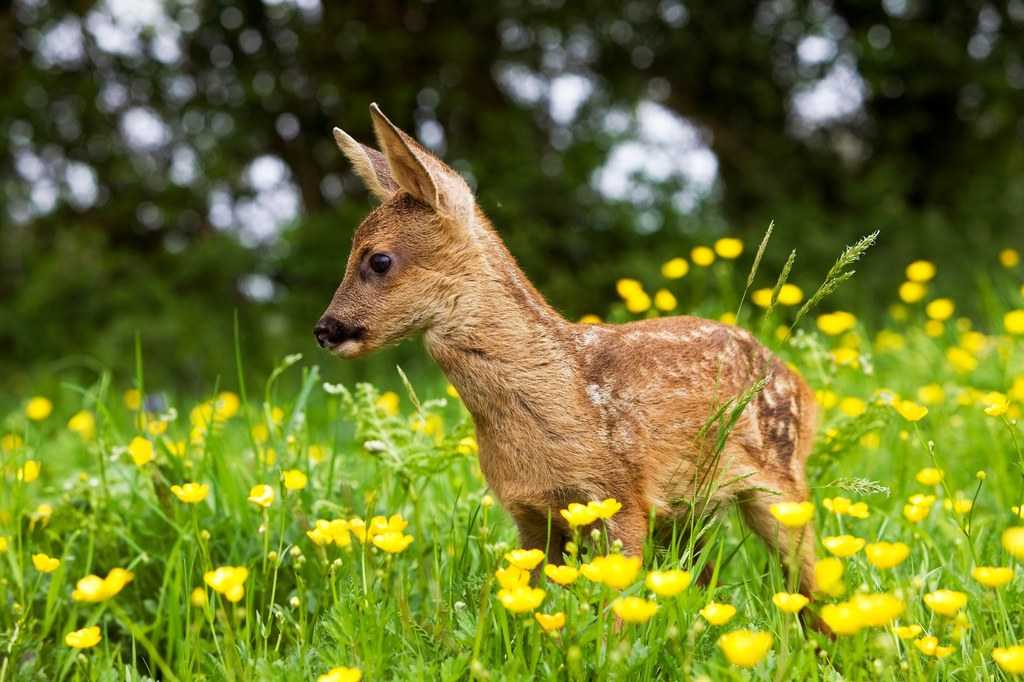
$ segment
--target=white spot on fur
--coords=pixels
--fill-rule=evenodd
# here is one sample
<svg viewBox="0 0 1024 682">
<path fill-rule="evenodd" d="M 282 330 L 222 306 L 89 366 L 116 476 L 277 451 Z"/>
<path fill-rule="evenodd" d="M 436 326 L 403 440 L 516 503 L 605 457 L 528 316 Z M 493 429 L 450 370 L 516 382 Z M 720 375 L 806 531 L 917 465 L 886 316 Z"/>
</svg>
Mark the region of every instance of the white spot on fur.
<svg viewBox="0 0 1024 682">
<path fill-rule="evenodd" d="M 596 384 L 591 384 L 586 388 L 586 392 L 589 398 L 594 405 L 601 406 L 608 404 L 610 400 L 610 392 L 607 387 L 603 388 Z"/>
</svg>

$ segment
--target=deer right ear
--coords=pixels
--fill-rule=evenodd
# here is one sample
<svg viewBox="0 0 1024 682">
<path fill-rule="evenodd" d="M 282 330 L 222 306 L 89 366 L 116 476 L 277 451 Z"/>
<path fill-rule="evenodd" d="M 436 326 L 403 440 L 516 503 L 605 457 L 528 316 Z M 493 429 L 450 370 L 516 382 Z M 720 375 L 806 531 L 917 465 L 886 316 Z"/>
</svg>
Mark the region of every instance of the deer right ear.
<svg viewBox="0 0 1024 682">
<path fill-rule="evenodd" d="M 394 179 L 387 161 L 383 154 L 358 142 L 339 128 L 334 128 L 333 132 L 337 145 L 353 165 L 355 171 L 363 180 L 369 190 L 381 201 L 386 201 L 398 191 L 399 185 Z"/>
</svg>

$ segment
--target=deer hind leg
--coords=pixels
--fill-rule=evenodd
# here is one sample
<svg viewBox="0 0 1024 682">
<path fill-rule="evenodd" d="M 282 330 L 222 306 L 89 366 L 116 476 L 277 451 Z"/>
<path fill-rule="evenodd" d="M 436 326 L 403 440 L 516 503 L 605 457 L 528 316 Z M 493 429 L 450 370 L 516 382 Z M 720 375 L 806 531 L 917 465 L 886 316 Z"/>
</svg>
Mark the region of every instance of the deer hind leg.
<svg viewBox="0 0 1024 682">
<path fill-rule="evenodd" d="M 738 497 L 739 508 L 744 519 L 750 528 L 760 537 L 770 550 L 777 553 L 788 576 L 795 576 L 798 582 L 799 591 L 809 597 L 815 589 L 814 556 L 814 531 L 810 523 L 800 529 L 791 529 L 779 524 L 770 511 L 770 505 L 780 501 L 799 502 L 807 501 L 806 493 L 772 493 L 767 490 L 770 485 L 756 490 L 750 490 Z"/>
</svg>

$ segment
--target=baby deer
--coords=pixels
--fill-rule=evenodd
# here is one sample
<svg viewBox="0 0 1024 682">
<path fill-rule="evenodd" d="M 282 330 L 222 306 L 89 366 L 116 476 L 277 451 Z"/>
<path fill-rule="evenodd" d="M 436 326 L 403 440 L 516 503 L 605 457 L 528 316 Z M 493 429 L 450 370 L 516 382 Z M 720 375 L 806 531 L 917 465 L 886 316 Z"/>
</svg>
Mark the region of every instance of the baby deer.
<svg viewBox="0 0 1024 682">
<path fill-rule="evenodd" d="M 802 592 L 814 590 L 813 535 L 810 527 L 796 532 L 780 526 L 768 510 L 774 502 L 807 500 L 805 466 L 817 423 L 815 397 L 802 378 L 777 359 L 748 332 L 735 326 L 687 316 L 643 320 L 624 324 L 575 324 L 561 317 L 529 282 L 459 175 L 387 119 L 375 104 L 369 108 L 381 151 L 366 147 L 335 127 L 335 139 L 371 192 L 382 200 L 357 229 L 343 279 L 314 333 L 320 345 L 342 358 L 356 358 L 417 332 L 424 332 L 426 348 L 460 394 L 475 423 L 481 472 L 517 525 L 522 547 L 546 549 L 550 562 L 559 564 L 571 531 L 557 511 L 571 503 L 615 497 L 623 507 L 607 524 L 611 538 L 620 540 L 625 554 L 641 555 L 652 508 L 658 528 L 700 509 L 736 502 L 749 526 L 784 557 L 794 556 Z M 718 428 L 708 420 L 750 389 L 760 378 L 767 381 L 739 414 L 724 444 L 716 447 Z"/>
</svg>

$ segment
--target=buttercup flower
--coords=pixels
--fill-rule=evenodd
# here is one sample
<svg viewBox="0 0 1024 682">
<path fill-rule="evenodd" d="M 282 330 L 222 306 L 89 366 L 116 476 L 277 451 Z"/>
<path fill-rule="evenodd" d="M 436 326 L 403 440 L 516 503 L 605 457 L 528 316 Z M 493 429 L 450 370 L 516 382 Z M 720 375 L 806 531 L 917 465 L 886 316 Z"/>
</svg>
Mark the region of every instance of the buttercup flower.
<svg viewBox="0 0 1024 682">
<path fill-rule="evenodd" d="M 188 504 L 192 504 L 197 503 L 207 498 L 209 489 L 208 484 L 198 484 L 194 482 L 188 482 L 183 485 L 175 485 L 171 486 L 172 493 L 181 501 Z"/>
<path fill-rule="evenodd" d="M 985 414 L 995 417 L 999 417 L 1005 415 L 1009 408 L 1009 404 L 1008 399 L 1004 396 L 998 397 L 987 406 L 984 410 Z"/>
<path fill-rule="evenodd" d="M 817 318 L 816 323 L 819 330 L 830 336 L 836 336 L 844 333 L 854 328 L 857 321 L 855 316 L 849 312 L 841 311 L 823 314 Z"/>
<path fill-rule="evenodd" d="M 920 421 L 928 412 L 927 408 L 909 400 L 901 400 L 896 402 L 892 405 L 902 417 L 908 421 L 915 422 Z"/>
<path fill-rule="evenodd" d="M 141 437 L 135 436 L 127 448 L 135 465 L 140 467 L 150 462 L 154 459 L 154 451 L 153 444 L 148 440 Z"/>
<path fill-rule="evenodd" d="M 905 626 L 893 626 L 892 631 L 901 639 L 908 639 L 918 636 L 922 631 L 921 625 L 916 624 L 912 624 Z"/>
<path fill-rule="evenodd" d="M 866 502 L 860 502 L 854 503 L 847 498 L 840 496 L 833 498 L 826 498 L 822 500 L 822 505 L 829 511 L 838 515 L 845 515 L 861 519 L 868 518 L 869 512 Z"/>
<path fill-rule="evenodd" d="M 929 261 L 920 260 L 912 262 L 906 269 L 905 274 L 909 281 L 923 283 L 930 281 L 934 278 L 936 271 L 935 265 Z"/>
<path fill-rule="evenodd" d="M 664 263 L 661 268 L 661 273 L 664 278 L 669 279 L 677 279 L 686 275 L 689 270 L 689 264 L 685 259 L 677 257 L 670 260 Z"/>
<path fill-rule="evenodd" d="M 1020 645 L 1013 645 L 1005 648 L 997 647 L 992 650 L 992 657 L 1001 670 L 1010 674 L 1017 674 L 1024 673 L 1024 646 Z"/>
<path fill-rule="evenodd" d="M 836 604 L 825 604 L 821 610 L 821 617 L 833 632 L 838 635 L 853 635 L 859 632 L 864 626 L 864 616 L 860 608 L 850 602 L 843 602 Z"/>
<path fill-rule="evenodd" d="M 551 564 L 547 564 L 544 568 L 544 572 L 548 579 L 560 585 L 565 586 L 571 584 L 577 579 L 579 572 L 576 568 L 569 566 L 558 566 Z"/>
<path fill-rule="evenodd" d="M 779 592 L 774 595 L 772 600 L 776 607 L 787 613 L 797 613 L 805 607 L 809 603 L 809 599 L 804 595 L 797 593 L 791 593 Z"/>
<path fill-rule="evenodd" d="M 1024 526 L 1006 528 L 1001 537 L 1003 547 L 1012 555 L 1019 559 L 1024 559 Z M 1020 514 L 1024 518 L 1024 512 Z"/>
<path fill-rule="evenodd" d="M 362 678 L 362 671 L 356 668 L 340 667 L 336 667 L 331 669 L 323 675 L 318 676 L 317 682 L 359 682 Z"/>
<path fill-rule="evenodd" d="M 544 558 L 544 552 L 539 549 L 523 550 L 525 549 L 516 549 L 505 554 L 504 557 L 510 564 L 525 571 L 529 571 L 536 567 Z"/>
<path fill-rule="evenodd" d="M 891 594 L 879 593 L 881 594 L 858 594 L 849 601 L 860 611 L 862 624 L 868 627 L 879 627 L 888 625 L 902 614 L 906 608 L 903 600 Z"/>
<path fill-rule="evenodd" d="M 114 568 L 108 573 L 107 577 L 102 579 L 95 575 L 89 575 L 79 580 L 71 597 L 76 601 L 85 602 L 100 602 L 117 595 L 125 585 L 133 580 L 134 574 L 122 568 Z"/>
<path fill-rule="evenodd" d="M 823 546 L 830 552 L 835 555 L 843 558 L 851 556 L 864 547 L 866 540 L 849 535 L 836 536 L 827 537 L 822 540 Z"/>
<path fill-rule="evenodd" d="M 877 568 L 885 569 L 892 568 L 904 561 L 909 555 L 909 546 L 901 542 L 892 543 L 886 542 L 875 543 L 867 544 L 864 548 L 865 553 L 869 562 Z"/>
<path fill-rule="evenodd" d="M 691 259 L 694 264 L 702 267 L 706 267 L 712 264 L 715 259 L 715 253 L 711 248 L 704 246 L 697 246 L 692 249 L 691 254 Z"/>
<path fill-rule="evenodd" d="M 729 621 L 736 613 L 735 607 L 729 604 L 722 604 L 714 602 L 710 602 L 698 612 L 706 621 L 712 625 L 722 625 Z"/>
<path fill-rule="evenodd" d="M 388 391 L 380 395 L 375 405 L 380 408 L 387 416 L 395 416 L 399 414 L 400 398 L 396 392 Z"/>
<path fill-rule="evenodd" d="M 68 633 L 65 637 L 65 643 L 69 646 L 78 649 L 85 649 L 93 647 L 101 641 L 100 627 L 96 626 L 82 629 Z"/>
<path fill-rule="evenodd" d="M 404 535 L 400 532 L 392 531 L 372 536 L 372 541 L 375 546 L 390 554 L 398 553 L 404 551 L 414 540 L 413 536 L 409 535 Z"/>
<path fill-rule="evenodd" d="M 741 667 L 752 667 L 763 659 L 773 644 L 773 638 L 771 634 L 764 632 L 754 632 L 746 630 L 736 630 L 719 637 L 718 644 L 730 664 Z"/>
<path fill-rule="evenodd" d="M 535 613 L 534 617 L 545 631 L 549 633 L 564 627 L 566 620 L 564 612 L 558 612 L 554 614 Z"/>
<path fill-rule="evenodd" d="M 770 505 L 769 509 L 774 518 L 783 525 L 790 528 L 800 528 L 806 525 L 810 521 L 813 516 L 814 510 L 814 503 L 809 502 L 783 502 Z"/>
<path fill-rule="evenodd" d="M 604 557 L 596 557 L 591 563 L 581 565 L 580 570 L 587 579 L 593 582 L 600 582 L 614 589 L 622 590 L 633 584 L 641 568 L 641 557 L 626 557 L 620 554 L 612 554 Z"/>
<path fill-rule="evenodd" d="M 17 468 L 16 479 L 25 483 L 30 483 L 34 481 L 38 478 L 40 472 L 41 466 L 39 462 L 35 460 L 27 460 L 22 467 Z"/>
<path fill-rule="evenodd" d="M 495 571 L 495 575 L 501 587 L 505 589 L 513 589 L 517 587 L 529 585 L 530 573 L 515 566 L 510 566 L 506 568 L 501 568 Z"/>
<path fill-rule="evenodd" d="M 624 621 L 631 623 L 643 623 L 650 619 L 659 608 L 657 603 L 634 596 L 615 599 L 612 603 L 612 609 L 616 615 Z"/>
<path fill-rule="evenodd" d="M 261 507 L 266 508 L 272 504 L 275 498 L 275 492 L 272 486 L 265 484 L 258 484 L 251 489 L 247 500 Z"/>
<path fill-rule="evenodd" d="M 42 573 L 50 573 L 57 569 L 61 563 L 59 559 L 50 557 L 45 554 L 41 553 L 31 555 L 32 562 L 36 570 Z"/>
<path fill-rule="evenodd" d="M 394 514 L 389 517 L 381 515 L 374 516 L 371 520 L 369 526 L 366 530 L 367 534 L 371 537 L 389 532 L 398 533 L 402 533 L 408 525 L 408 521 L 398 514 Z"/>
<path fill-rule="evenodd" d="M 714 245 L 714 250 L 717 255 L 724 259 L 734 259 L 740 256 L 744 248 L 741 240 L 734 238 L 719 238 Z"/>
<path fill-rule="evenodd" d="M 597 518 L 602 519 L 608 519 L 615 515 L 622 507 L 622 504 L 618 502 L 615 498 L 608 498 L 600 502 L 593 501 L 588 502 L 587 507 L 595 513 Z"/>
<path fill-rule="evenodd" d="M 968 598 L 966 594 L 961 592 L 945 589 L 941 589 L 924 595 L 923 600 L 927 606 L 937 613 L 947 616 L 952 616 L 961 608 L 966 605 Z"/>
<path fill-rule="evenodd" d="M 52 413 L 53 405 L 49 399 L 37 396 L 31 399 L 26 406 L 25 411 L 26 416 L 31 420 L 36 421 L 41 421 L 45 419 Z"/>
<path fill-rule="evenodd" d="M 691 581 L 691 576 L 688 572 L 674 569 L 663 571 L 651 571 L 647 576 L 645 580 L 645 585 L 659 596 L 666 597 L 670 597 L 678 595 L 690 585 Z"/>
<path fill-rule="evenodd" d="M 917 472 L 916 476 L 916 480 L 923 485 L 931 486 L 938 485 L 942 481 L 944 474 L 943 470 L 931 467 L 926 467 Z"/>
<path fill-rule="evenodd" d="M 322 519 L 317 519 L 312 530 L 306 532 L 307 536 L 315 543 L 321 546 L 332 543 L 339 547 L 348 547 L 351 543 L 351 537 L 349 533 L 349 523 L 342 519 L 336 519 L 329 521 Z"/>
<path fill-rule="evenodd" d="M 815 581 L 819 591 L 834 596 L 839 596 L 846 590 L 842 580 L 844 573 L 844 568 L 842 562 L 832 556 L 815 562 Z"/>
<path fill-rule="evenodd" d="M 520 586 L 512 589 L 502 589 L 498 591 L 497 596 L 499 600 L 506 609 L 514 613 L 523 613 L 537 608 L 542 602 L 546 594 L 544 590 L 527 586 Z"/>
<path fill-rule="evenodd" d="M 937 637 L 932 636 L 926 636 L 914 640 L 915 647 L 923 654 L 929 656 L 933 656 L 940 659 L 945 657 L 952 653 L 956 648 L 949 646 L 947 647 L 939 646 Z"/>
<path fill-rule="evenodd" d="M 986 586 L 995 588 L 1002 587 L 1009 583 L 1014 578 L 1014 569 L 1007 567 L 977 567 L 972 570 L 972 575 L 976 581 Z"/>
<path fill-rule="evenodd" d="M 560 510 L 560 513 L 572 528 L 588 525 L 597 520 L 597 510 L 589 506 L 578 503 L 570 503 L 566 509 Z"/>
<path fill-rule="evenodd" d="M 655 294 L 653 301 L 656 308 L 666 312 L 674 310 L 677 306 L 677 299 L 671 292 L 665 289 L 659 289 Z"/>
<path fill-rule="evenodd" d="M 244 567 L 222 566 L 214 570 L 204 573 L 204 582 L 217 592 L 223 595 L 229 602 L 236 603 L 244 597 L 244 584 L 250 572 Z"/>
<path fill-rule="evenodd" d="M 281 473 L 284 486 L 287 490 L 294 491 L 300 490 L 306 487 L 308 479 L 307 475 L 303 472 L 299 470 L 286 470 Z"/>
</svg>

